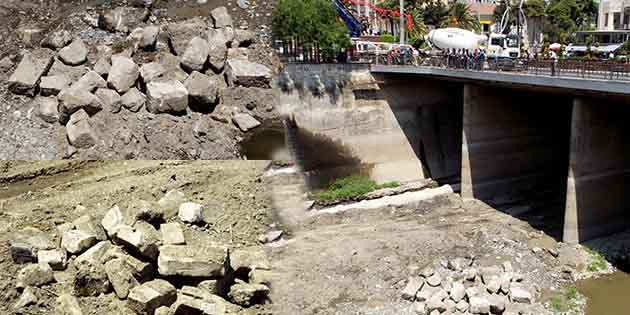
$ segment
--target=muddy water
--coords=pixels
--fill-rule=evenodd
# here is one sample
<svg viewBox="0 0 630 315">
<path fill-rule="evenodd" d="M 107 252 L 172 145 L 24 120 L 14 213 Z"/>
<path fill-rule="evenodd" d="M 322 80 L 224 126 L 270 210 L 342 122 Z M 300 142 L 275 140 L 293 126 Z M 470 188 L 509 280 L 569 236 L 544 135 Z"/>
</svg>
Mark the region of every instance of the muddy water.
<svg viewBox="0 0 630 315">
<path fill-rule="evenodd" d="M 581 281 L 578 285 L 578 290 L 588 298 L 588 302 L 586 315 L 617 315 L 630 314 L 630 274 L 622 272 L 615 272 L 615 273 L 603 276 L 597 279 L 592 279 Z"/>
<path fill-rule="evenodd" d="M 262 128 L 264 129 L 257 130 L 250 136 L 241 143 L 241 154 L 249 160 L 289 160 L 290 158 L 288 150 L 285 143 L 285 134 L 283 128 Z"/>
</svg>

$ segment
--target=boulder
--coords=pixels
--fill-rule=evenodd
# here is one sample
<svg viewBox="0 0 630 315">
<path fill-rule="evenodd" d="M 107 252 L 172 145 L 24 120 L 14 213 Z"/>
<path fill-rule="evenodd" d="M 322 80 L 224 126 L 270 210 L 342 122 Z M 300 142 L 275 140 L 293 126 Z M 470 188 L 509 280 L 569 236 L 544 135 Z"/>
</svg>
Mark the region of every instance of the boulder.
<svg viewBox="0 0 630 315">
<path fill-rule="evenodd" d="M 128 296 L 128 307 L 139 314 L 153 315 L 156 309 L 162 306 L 169 306 L 175 302 L 177 298 L 177 291 L 175 287 L 165 280 L 157 279 L 135 287 L 131 290 Z"/>
<path fill-rule="evenodd" d="M 56 300 L 55 311 L 54 315 L 83 315 L 80 305 L 76 297 L 69 294 L 61 294 Z"/>
<path fill-rule="evenodd" d="M 184 245 L 166 245 L 161 247 L 158 259 L 158 272 L 163 276 L 207 277 L 220 276 L 223 271 L 223 265 L 226 256 L 225 249 L 216 247 L 196 247 Z"/>
<path fill-rule="evenodd" d="M 408 300 L 412 301 L 414 300 L 416 295 L 420 290 L 424 284 L 424 279 L 421 277 L 413 276 L 415 277 L 409 277 L 407 284 L 403 290 L 402 293 L 402 298 Z"/>
<path fill-rule="evenodd" d="M 167 52 L 163 52 L 158 55 L 158 60 L 157 62 L 163 66 L 165 70 L 163 74 L 160 77 L 161 80 L 175 80 L 183 83 L 189 75 L 185 71 L 181 69 L 181 65 L 180 58 Z"/>
<path fill-rule="evenodd" d="M 88 48 L 85 44 L 81 39 L 75 39 L 71 44 L 63 48 L 59 52 L 59 59 L 67 65 L 75 66 L 83 64 L 87 61 L 87 56 L 89 52 Z"/>
<path fill-rule="evenodd" d="M 102 56 L 104 57 L 99 58 L 93 68 L 93 71 L 97 73 L 101 76 L 104 77 L 108 76 L 109 73 L 111 69 L 111 59 L 108 57 Z"/>
<path fill-rule="evenodd" d="M 532 295 L 529 291 L 522 287 L 513 284 L 510 288 L 509 293 L 510 298 L 512 302 L 519 303 L 525 303 L 529 304 L 532 303 Z"/>
<path fill-rule="evenodd" d="M 184 69 L 190 72 L 195 71 L 199 71 L 203 70 L 207 60 L 210 48 L 207 41 L 202 38 L 197 36 L 191 39 L 184 53 L 181 58 L 181 64 Z"/>
<path fill-rule="evenodd" d="M 441 290 L 441 288 L 436 287 L 432 287 L 428 285 L 423 285 L 425 286 L 422 286 L 421 290 L 417 292 L 416 296 L 416 300 L 420 302 L 426 302 L 435 294 Z"/>
<path fill-rule="evenodd" d="M 117 113 L 120 112 L 122 105 L 121 97 L 116 91 L 108 89 L 103 88 L 98 88 L 94 95 L 99 98 L 104 109 L 108 110 L 113 113 Z"/>
<path fill-rule="evenodd" d="M 434 273 L 434 274 L 426 279 L 427 284 L 431 286 L 435 287 L 440 285 L 442 281 L 441 277 L 438 273 Z"/>
<path fill-rule="evenodd" d="M 98 26 L 110 32 L 118 32 L 127 33 L 141 25 L 150 17 L 150 13 L 146 8 L 124 7 L 119 7 L 105 12 L 99 16 Z"/>
<path fill-rule="evenodd" d="M 469 308 L 469 303 L 464 300 L 461 300 L 455 305 L 455 309 L 460 312 L 463 313 L 467 312 Z"/>
<path fill-rule="evenodd" d="M 185 112 L 188 106 L 188 93 L 185 87 L 181 82 L 173 80 L 169 80 L 165 81 L 152 81 L 147 84 L 147 94 L 148 98 L 147 107 L 148 111 L 155 114 L 162 113 L 179 114 Z"/>
<path fill-rule="evenodd" d="M 231 286 L 229 291 L 228 296 L 233 302 L 239 305 L 246 307 L 251 306 L 255 300 L 263 299 L 267 297 L 270 291 L 268 287 L 262 284 L 250 284 L 237 279 L 235 284 Z"/>
<path fill-rule="evenodd" d="M 188 92 L 192 104 L 195 104 L 201 112 L 211 111 L 211 107 L 218 102 L 219 94 L 218 86 L 215 83 L 210 77 L 195 71 L 187 78 L 184 84 Z"/>
<path fill-rule="evenodd" d="M 142 34 L 142 39 L 139 43 L 139 48 L 147 50 L 148 49 L 152 49 L 155 47 L 156 43 L 160 30 L 161 29 L 157 26 L 148 26 L 143 29 Z"/>
<path fill-rule="evenodd" d="M 38 251 L 38 263 L 42 263 L 47 264 L 54 270 L 65 270 L 67 265 L 67 254 L 65 250 L 57 249 L 51 250 L 42 250 Z"/>
<path fill-rule="evenodd" d="M 116 205 L 109 210 L 108 210 L 101 221 L 102 226 L 110 237 L 113 237 L 118 227 L 124 224 L 124 218 L 122 213 L 119 207 Z"/>
<path fill-rule="evenodd" d="M 465 268 L 462 273 L 465 279 L 471 281 L 473 281 L 477 275 L 477 270 L 474 268 Z"/>
<path fill-rule="evenodd" d="M 249 47 L 255 43 L 256 41 L 256 33 L 252 31 L 248 30 L 236 29 L 235 31 L 235 35 L 232 47 Z"/>
<path fill-rule="evenodd" d="M 75 229 L 80 230 L 92 235 L 95 235 L 98 241 L 103 241 L 107 240 L 107 235 L 103 227 L 97 218 L 92 215 L 85 215 L 80 217 L 73 221 L 73 226 L 74 224 Z"/>
<path fill-rule="evenodd" d="M 38 110 L 37 115 L 44 121 L 50 123 L 54 123 L 59 121 L 58 102 L 57 98 L 53 97 L 37 97 L 36 100 Z"/>
<path fill-rule="evenodd" d="M 475 314 L 487 314 L 490 312 L 490 308 L 489 301 L 484 297 L 476 296 L 474 296 L 469 298 L 470 313 Z"/>
<path fill-rule="evenodd" d="M 112 59 L 112 66 L 108 78 L 107 82 L 109 87 L 115 89 L 119 93 L 125 93 L 134 86 L 139 76 L 139 68 L 137 64 L 130 58 L 122 56 L 113 56 Z"/>
<path fill-rule="evenodd" d="M 225 46 L 221 45 L 217 45 L 211 44 L 208 51 L 208 60 L 210 68 L 214 73 L 218 74 L 222 72 L 225 67 L 225 64 L 228 57 L 228 50 Z"/>
<path fill-rule="evenodd" d="M 144 106 L 146 102 L 146 96 L 142 93 L 136 88 L 132 88 L 126 93 L 121 97 L 121 102 L 122 106 L 132 112 L 137 112 L 141 110 Z"/>
<path fill-rule="evenodd" d="M 81 253 L 88 249 L 97 243 L 97 239 L 95 235 L 81 230 L 72 230 L 64 233 L 61 242 L 61 247 L 67 251 L 72 254 L 76 254 Z"/>
<path fill-rule="evenodd" d="M 427 308 L 426 303 L 422 302 L 417 302 L 413 304 L 412 308 L 413 312 L 417 315 L 428 315 L 428 311 Z"/>
<path fill-rule="evenodd" d="M 487 296 L 490 308 L 490 312 L 493 314 L 502 314 L 505 309 L 507 303 L 508 305 L 508 301 L 506 296 L 496 294 L 492 294 Z"/>
<path fill-rule="evenodd" d="M 46 75 L 53 62 L 53 52 L 47 49 L 36 49 L 25 54 L 15 70 L 8 80 L 8 89 L 14 93 L 31 96 L 35 95 L 42 76 Z"/>
<path fill-rule="evenodd" d="M 225 28 L 216 29 L 212 28 L 208 30 L 207 35 L 207 39 L 211 46 L 222 46 L 226 48 L 231 46 L 235 38 L 235 30 L 231 27 L 223 27 Z"/>
<path fill-rule="evenodd" d="M 182 56 L 188 47 L 191 40 L 196 37 L 205 38 L 207 27 L 206 23 L 201 18 L 194 18 L 182 22 L 170 24 L 166 27 L 166 31 L 170 40 L 174 53 L 179 56 Z"/>
<path fill-rule="evenodd" d="M 177 296 L 177 300 L 173 306 L 174 312 L 175 315 L 193 314 L 226 314 L 226 307 L 224 303 L 217 302 L 213 301 L 209 301 L 201 299 L 191 297 L 181 294 Z"/>
<path fill-rule="evenodd" d="M 165 214 L 165 217 L 169 218 L 173 217 L 178 214 L 179 207 L 181 204 L 188 201 L 184 193 L 178 190 L 170 190 L 158 201 L 158 205 L 161 207 Z"/>
<path fill-rule="evenodd" d="M 88 67 L 82 66 L 69 66 L 65 64 L 61 61 L 57 59 L 55 59 L 47 75 L 50 76 L 64 75 L 67 79 L 70 85 L 71 84 L 79 80 L 83 75 L 89 71 Z"/>
<path fill-rule="evenodd" d="M 163 75 L 167 72 L 166 68 L 161 64 L 157 62 L 153 62 L 145 64 L 140 68 L 140 74 L 142 79 L 144 83 L 148 83 Z"/>
<path fill-rule="evenodd" d="M 77 148 L 87 148 L 92 146 L 96 144 L 96 137 L 94 133 L 91 128 L 89 120 L 89 116 L 82 108 L 71 116 L 66 126 L 67 135 L 69 143 L 73 146 Z M 95 236 L 91 235 L 95 240 L 96 240 Z"/>
<path fill-rule="evenodd" d="M 430 312 L 436 310 L 441 313 L 446 311 L 446 305 L 439 296 L 433 296 L 426 301 L 427 308 Z"/>
<path fill-rule="evenodd" d="M 31 286 L 38 287 L 42 285 L 54 282 L 53 270 L 48 264 L 44 263 L 37 263 L 33 264 L 27 265 L 18 272 L 17 277 L 16 288 L 25 288 Z"/>
<path fill-rule="evenodd" d="M 58 95 L 62 90 L 70 85 L 70 83 L 65 75 L 56 75 L 52 76 L 45 76 L 41 78 L 40 85 L 40 94 L 43 96 L 51 96 Z"/>
<path fill-rule="evenodd" d="M 47 47 L 53 49 L 59 49 L 64 47 L 71 43 L 73 38 L 71 34 L 66 30 L 61 30 L 55 31 L 49 34 L 41 43 L 43 47 Z"/>
<path fill-rule="evenodd" d="M 261 125 L 261 123 L 255 119 L 255 118 L 248 114 L 242 113 L 238 113 L 240 114 L 235 114 L 232 118 L 233 123 L 238 127 L 241 131 L 246 132 L 257 127 Z"/>
<path fill-rule="evenodd" d="M 133 273 L 130 266 L 126 262 L 123 258 L 117 258 L 109 261 L 105 263 L 104 268 L 108 278 L 118 298 L 123 299 L 127 298 L 129 291 L 133 288 L 138 285 L 138 281 L 134 278 Z"/>
<path fill-rule="evenodd" d="M 130 251 L 141 255 L 149 259 L 154 260 L 158 257 L 158 241 L 150 234 L 154 233 L 146 233 L 146 231 L 141 229 L 135 229 L 126 225 L 122 225 L 117 228 L 114 236 L 115 242 L 122 244 Z"/>
<path fill-rule="evenodd" d="M 463 284 L 459 282 L 455 282 L 452 286 L 450 291 L 450 295 L 451 299 L 455 302 L 459 302 L 465 298 L 466 294 L 465 288 Z"/>
<path fill-rule="evenodd" d="M 96 89 L 101 88 L 107 88 L 107 82 L 103 79 L 101 75 L 94 71 L 88 71 L 85 75 L 80 78 L 77 82 L 72 85 L 72 89 L 87 91 L 91 93 L 95 91 Z"/>
<path fill-rule="evenodd" d="M 59 102 L 60 120 L 63 123 L 67 122 L 69 117 L 82 109 L 88 116 L 93 115 L 102 110 L 103 104 L 100 99 L 95 95 L 85 90 L 77 89 L 70 87 L 61 91 L 58 97 Z"/>
<path fill-rule="evenodd" d="M 75 264 L 77 268 L 73 283 L 74 294 L 78 296 L 97 296 L 103 293 L 109 293 L 111 286 L 103 265 L 84 262 L 80 264 Z"/>
<path fill-rule="evenodd" d="M 215 28 L 233 27 L 233 21 L 226 7 L 222 6 L 211 11 L 211 15 L 214 25 Z"/>
<path fill-rule="evenodd" d="M 183 231 L 181 227 L 178 223 L 169 223 L 160 225 L 160 230 L 162 237 L 163 243 L 166 245 L 182 245 L 186 243 Z"/>
<path fill-rule="evenodd" d="M 261 243 L 268 243 L 276 241 L 280 239 L 284 231 L 280 230 L 274 230 L 266 233 L 258 237 L 258 241 Z"/>
<path fill-rule="evenodd" d="M 130 268 L 135 278 L 141 282 L 145 282 L 153 279 L 154 273 L 154 268 L 150 263 L 142 261 L 134 257 L 129 255 L 120 247 L 116 246 L 112 246 L 105 254 L 102 260 L 106 262 L 113 259 L 120 258 L 124 260 Z"/>
<path fill-rule="evenodd" d="M 237 86 L 269 88 L 273 73 L 267 66 L 240 59 L 228 59 L 226 62 L 226 67 L 225 71 L 227 80 L 230 86 Z"/>
<path fill-rule="evenodd" d="M 194 224 L 203 222 L 203 218 L 202 213 L 204 206 L 200 204 L 190 202 L 186 202 L 181 204 L 179 208 L 178 216 L 181 221 L 188 223 L 192 223 Z"/>
<path fill-rule="evenodd" d="M 28 288 L 25 288 L 17 302 L 14 304 L 13 309 L 17 311 L 27 306 L 35 304 L 38 302 L 38 298 L 35 294 L 35 289 L 31 287 L 26 287 Z"/>
<path fill-rule="evenodd" d="M 89 263 L 95 265 L 99 265 L 105 263 L 107 253 L 109 252 L 113 245 L 108 241 L 101 241 L 77 257 L 74 264 L 78 264 Z"/>
</svg>

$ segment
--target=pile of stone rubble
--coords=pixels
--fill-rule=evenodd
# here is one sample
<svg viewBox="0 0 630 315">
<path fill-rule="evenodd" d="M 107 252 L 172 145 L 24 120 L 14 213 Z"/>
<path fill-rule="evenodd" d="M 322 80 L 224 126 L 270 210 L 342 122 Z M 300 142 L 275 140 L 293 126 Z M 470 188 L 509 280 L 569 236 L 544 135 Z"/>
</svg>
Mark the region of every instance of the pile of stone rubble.
<svg viewBox="0 0 630 315">
<path fill-rule="evenodd" d="M 98 139 L 92 127 L 92 117 L 101 111 L 136 113 L 144 109 L 150 113 L 180 115 L 190 110 L 210 114 L 220 102 L 223 89 L 234 87 L 255 88 L 270 88 L 273 71 L 269 67 L 248 60 L 248 47 L 256 43 L 257 38 L 254 32 L 233 27 L 232 18 L 225 7 L 219 7 L 212 11 L 212 22 L 208 23 L 198 18 L 163 25 L 151 24 L 156 20 L 140 0 L 140 7 L 118 7 L 101 13 L 91 25 L 109 32 L 126 35 L 126 41 L 94 47 L 64 29 L 60 29 L 50 34 L 41 41 L 42 47 L 25 52 L 15 70 L 9 78 L 9 90 L 14 93 L 34 97 L 38 105 L 38 115 L 48 123 L 60 123 L 66 126 L 68 142 L 74 147 L 85 148 L 93 146 Z M 232 123 L 244 132 L 262 124 L 248 113 L 232 113 L 229 117 L 214 114 L 213 118 L 224 123 Z"/>
<path fill-rule="evenodd" d="M 417 273 L 410 277 L 402 293 L 402 298 L 414 302 L 412 308 L 416 314 L 425 315 L 434 315 L 445 314 L 449 315 L 464 314 L 494 314 L 513 315 L 522 314 L 533 301 L 533 297 L 528 288 L 523 282 L 523 276 L 514 270 L 510 262 L 505 262 L 500 266 L 480 267 L 474 266 L 474 260 L 466 258 L 457 258 L 447 262 L 443 261 L 435 267 L 428 267 L 413 273 Z"/>
<path fill-rule="evenodd" d="M 237 311 L 241 308 L 266 303 L 270 289 L 269 264 L 260 252 L 242 249 L 230 250 L 225 245 L 203 243 L 185 239 L 182 225 L 193 227 L 204 224 L 203 205 L 186 201 L 182 193 L 175 190 L 168 192 L 157 204 L 138 200 L 124 210 L 117 206 L 110 209 L 102 218 L 86 215 L 57 227 L 61 240 L 55 243 L 45 233 L 33 228 L 25 228 L 9 243 L 13 262 L 26 265 L 17 273 L 16 287 L 23 292 L 13 308 L 17 310 L 37 303 L 36 289 L 55 282 L 59 273 L 72 273 L 72 292 L 59 292 L 55 305 L 55 314 L 87 314 L 77 297 L 96 296 L 113 292 L 118 299 L 126 300 L 126 306 L 138 314 L 223 314 Z"/>
</svg>

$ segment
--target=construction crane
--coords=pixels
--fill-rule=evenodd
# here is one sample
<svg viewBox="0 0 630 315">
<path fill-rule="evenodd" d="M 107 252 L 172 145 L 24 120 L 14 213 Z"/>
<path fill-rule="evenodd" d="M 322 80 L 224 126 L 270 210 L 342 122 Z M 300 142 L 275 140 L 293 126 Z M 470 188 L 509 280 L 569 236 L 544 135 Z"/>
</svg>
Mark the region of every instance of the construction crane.
<svg viewBox="0 0 630 315">
<path fill-rule="evenodd" d="M 355 6 L 368 7 L 379 16 L 387 18 L 400 18 L 400 11 L 382 8 L 363 0 L 333 0 L 340 16 L 348 27 L 351 32 L 352 37 L 360 37 L 365 28 L 365 26 L 352 14 L 348 8 L 348 6 Z M 404 14 L 405 25 L 408 31 L 412 30 L 414 25 L 412 14 Z"/>
</svg>

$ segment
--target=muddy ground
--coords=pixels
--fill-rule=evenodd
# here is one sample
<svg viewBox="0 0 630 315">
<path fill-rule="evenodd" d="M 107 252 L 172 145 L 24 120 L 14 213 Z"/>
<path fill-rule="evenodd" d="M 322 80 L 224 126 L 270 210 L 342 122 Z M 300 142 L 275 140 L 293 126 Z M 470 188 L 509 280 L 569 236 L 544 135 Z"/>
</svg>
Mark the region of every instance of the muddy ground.
<svg viewBox="0 0 630 315">
<path fill-rule="evenodd" d="M 96 145 L 90 149 L 78 150 L 69 145 L 64 126 L 58 123 L 49 124 L 37 116 L 38 105 L 33 98 L 13 94 L 7 90 L 7 80 L 17 66 L 23 52 L 38 47 L 42 38 L 55 30 L 64 29 L 85 41 L 91 49 L 86 66 L 94 65 L 103 52 L 97 48 L 100 44 L 114 47 L 124 41 L 126 35 L 119 33 L 108 33 L 89 24 L 99 13 L 111 8 L 127 5 L 127 0 L 2 0 L 0 6 L 0 60 L 6 57 L 0 67 L 0 148 L 0 159 L 121 159 L 236 159 L 243 158 L 241 143 L 248 135 L 240 130 L 229 120 L 232 112 L 246 112 L 263 123 L 275 121 L 279 115 L 275 107 L 278 102 L 276 92 L 270 89 L 244 88 L 228 88 L 222 92 L 221 101 L 213 110 L 215 115 L 223 119 L 212 119 L 209 112 L 197 112 L 190 110 L 183 116 L 154 115 L 144 111 L 138 113 L 122 112 L 117 115 L 104 110 L 94 117 L 92 127 L 98 140 Z M 249 1 L 248 9 L 241 9 L 234 0 L 211 0 L 202 5 L 193 0 L 155 0 L 151 9 L 153 24 L 162 25 L 196 17 L 210 19 L 210 11 L 219 6 L 226 6 L 234 21 L 235 27 L 246 28 L 255 32 L 259 41 L 247 49 L 248 59 L 253 62 L 264 64 L 276 71 L 281 64 L 269 46 L 271 13 L 276 1 Z M 28 29 L 42 30 L 30 37 L 25 35 Z M 148 58 L 152 57 L 139 54 L 136 58 Z"/>
<path fill-rule="evenodd" d="M 411 302 L 401 299 L 401 291 L 414 270 L 459 257 L 473 257 L 477 266 L 494 266 L 508 260 L 524 277 L 523 284 L 534 294 L 536 304 L 525 308 L 525 314 L 552 314 L 545 306 L 553 296 L 562 295 L 566 288 L 576 285 L 574 279 L 592 275 L 586 269 L 592 259 L 581 246 L 576 247 L 561 243 L 528 222 L 498 211 L 479 201 L 464 201 L 455 193 L 422 202 L 401 207 L 390 207 L 373 210 L 352 210 L 331 214 L 322 214 L 315 210 L 299 213 L 290 207 L 278 210 L 287 222 L 292 222 L 292 239 L 271 249 L 271 256 L 278 283 L 284 284 L 272 291 L 277 314 L 372 314 L 385 315 L 414 314 Z M 287 200 L 285 195 L 293 193 L 298 201 L 301 189 L 296 180 L 278 181 L 274 194 Z M 580 314 L 583 310 L 580 306 L 573 310 Z"/>
<path fill-rule="evenodd" d="M 128 161 L 124 162 L 108 161 L 75 161 L 29 162 L 9 161 L 0 163 L 0 271 L 0 314 L 15 314 L 13 306 L 19 294 L 15 287 L 15 275 L 24 265 L 16 265 L 11 258 L 7 242 L 20 230 L 26 227 L 34 227 L 43 231 L 58 242 L 60 238 L 55 227 L 86 214 L 102 216 L 106 210 L 116 204 L 124 207 L 135 199 L 156 201 L 171 189 L 180 190 L 191 200 L 208 206 L 204 216 L 208 218 L 208 224 L 202 227 L 186 226 L 184 232 L 187 240 L 194 244 L 224 244 L 234 249 L 260 250 L 257 236 L 269 230 L 272 223 L 276 222 L 267 185 L 262 175 L 270 163 L 263 161 Z M 56 272 L 57 282 L 37 289 L 38 303 L 21 310 L 20 314 L 53 314 L 55 297 L 72 289 L 67 271 Z M 124 302 L 117 299 L 113 292 L 95 297 L 79 298 L 84 315 L 135 314 L 126 308 Z M 270 310 L 268 305 L 260 305 L 242 310 L 238 314 L 268 314 Z"/>
</svg>

